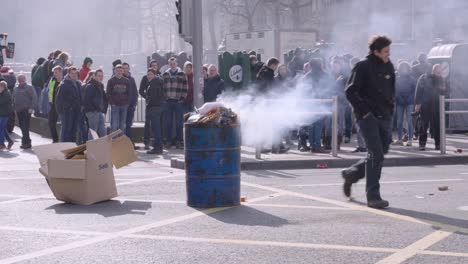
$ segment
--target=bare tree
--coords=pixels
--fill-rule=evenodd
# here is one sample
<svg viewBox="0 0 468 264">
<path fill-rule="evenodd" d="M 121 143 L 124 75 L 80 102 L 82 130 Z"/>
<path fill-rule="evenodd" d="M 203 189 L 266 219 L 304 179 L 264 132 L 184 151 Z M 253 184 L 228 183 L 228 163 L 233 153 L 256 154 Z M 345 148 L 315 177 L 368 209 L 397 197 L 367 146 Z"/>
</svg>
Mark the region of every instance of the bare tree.
<svg viewBox="0 0 468 264">
<path fill-rule="evenodd" d="M 219 6 L 221 10 L 225 13 L 229 15 L 234 16 L 241 18 L 245 20 L 247 24 L 247 31 L 251 31 L 255 30 L 254 21 L 254 17 L 258 9 L 259 5 L 263 3 L 263 0 L 225 0 L 219 2 Z"/>
</svg>

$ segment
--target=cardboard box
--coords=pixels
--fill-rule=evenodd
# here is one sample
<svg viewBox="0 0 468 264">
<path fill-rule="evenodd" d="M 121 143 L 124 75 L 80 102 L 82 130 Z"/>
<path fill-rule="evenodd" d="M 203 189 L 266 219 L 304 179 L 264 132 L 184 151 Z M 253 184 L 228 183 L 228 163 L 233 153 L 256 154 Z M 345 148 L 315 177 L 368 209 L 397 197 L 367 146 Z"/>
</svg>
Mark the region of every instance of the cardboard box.
<svg viewBox="0 0 468 264">
<path fill-rule="evenodd" d="M 41 166 L 39 170 L 41 174 L 45 176 L 51 190 L 57 199 L 69 203 L 87 205 L 111 199 L 118 196 L 113 171 L 113 165 L 118 169 L 138 160 L 131 141 L 123 132 L 119 130 L 107 136 L 95 140 L 91 140 L 86 143 L 86 154 L 79 154 L 73 157 L 66 158 L 66 153 L 70 153 L 70 150 L 78 147 L 73 143 L 60 143 L 44 145 L 35 147 L 34 150 L 39 160 Z"/>
</svg>

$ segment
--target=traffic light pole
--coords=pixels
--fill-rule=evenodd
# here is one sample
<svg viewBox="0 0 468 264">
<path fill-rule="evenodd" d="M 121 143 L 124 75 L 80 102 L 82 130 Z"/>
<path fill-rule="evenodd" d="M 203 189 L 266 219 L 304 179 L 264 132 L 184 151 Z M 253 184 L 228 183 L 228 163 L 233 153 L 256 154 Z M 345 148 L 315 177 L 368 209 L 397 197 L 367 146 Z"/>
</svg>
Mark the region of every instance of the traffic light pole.
<svg viewBox="0 0 468 264">
<path fill-rule="evenodd" d="M 192 16 L 193 26 L 192 46 L 194 78 L 194 105 L 197 107 L 201 107 L 203 103 L 202 90 L 203 76 L 202 78 L 203 55 L 203 42 L 202 19 L 202 0 L 193 0 L 192 10 L 193 14 Z"/>
</svg>

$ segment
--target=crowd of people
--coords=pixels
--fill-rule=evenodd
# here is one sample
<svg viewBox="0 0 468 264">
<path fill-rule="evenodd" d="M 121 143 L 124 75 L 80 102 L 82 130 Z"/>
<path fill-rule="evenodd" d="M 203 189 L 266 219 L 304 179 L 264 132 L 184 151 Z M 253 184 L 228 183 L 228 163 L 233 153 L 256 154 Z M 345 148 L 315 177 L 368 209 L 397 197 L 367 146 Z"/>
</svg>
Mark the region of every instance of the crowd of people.
<svg viewBox="0 0 468 264">
<path fill-rule="evenodd" d="M 117 59 L 112 64 L 112 71 L 106 84 L 104 84 L 105 71 L 100 68 L 93 70 L 93 58 L 85 58 L 81 67 L 74 66 L 68 53 L 58 50 L 50 53 L 47 59 L 39 57 L 31 72 L 31 85 L 27 82 L 25 73 L 16 74 L 7 67 L 0 67 L 0 145 L 0 149 L 12 148 L 14 141 L 8 136 L 12 132 L 16 117 L 22 133 L 22 149 L 32 148 L 29 132 L 31 115 L 47 118 L 53 143 L 62 142 L 74 142 L 81 144 L 93 137 L 92 129 L 100 138 L 108 133 L 105 121 L 110 108 L 110 131 L 122 130 L 132 139 L 132 127 L 139 96 L 145 99 L 146 109 L 144 136 L 144 148 L 151 154 L 162 154 L 164 148 L 169 149 L 174 146 L 179 149 L 183 148 L 183 114 L 194 110 L 193 65 L 189 60 L 180 68 L 176 59 L 172 57 L 168 61 L 167 70 L 161 73 L 158 61 L 151 61 L 148 69 L 141 79 L 139 88 L 130 68 L 130 64 Z M 219 76 L 217 67 L 213 65 L 203 65 L 205 82 L 203 94 L 205 102 L 213 102 L 224 89 L 224 82 Z M 56 126 L 60 121 L 60 129 Z"/>
<path fill-rule="evenodd" d="M 138 86 L 129 64 L 118 59 L 112 63 L 112 71 L 106 84 L 104 84 L 105 73 L 102 68 L 93 70 L 93 59 L 86 57 L 80 67 L 73 66 L 68 53 L 58 50 L 50 53 L 47 59 L 39 57 L 31 72 L 31 85 L 27 82 L 25 74 L 17 74 L 7 67 L 0 67 L 0 149 L 12 147 L 14 143 L 9 136 L 16 118 L 22 133 L 21 149 L 31 149 L 29 130 L 31 115 L 47 117 L 53 142 L 71 142 L 84 143 L 92 136 L 88 129 L 95 131 L 100 138 L 108 133 L 105 123 L 107 113 L 110 107 L 110 131 L 122 130 L 131 138 L 134 117 L 139 96 L 146 100 L 146 112 L 144 130 L 144 148 L 151 154 L 161 154 L 164 148 L 183 148 L 183 114 L 194 110 L 193 65 L 189 60 L 180 68 L 176 59 L 170 57 L 163 73 L 157 61 L 152 61 Z M 266 63 L 260 62 L 255 54 L 250 56 L 252 82 L 258 93 L 265 94 L 276 89 L 289 89 L 299 82 L 310 84 L 310 98 L 330 98 L 336 95 L 339 103 L 338 124 L 338 145 L 350 142 L 354 130 L 357 136 L 357 148 L 352 152 L 366 152 L 367 148 L 345 93 L 352 70 L 361 59 L 350 54 L 338 55 L 327 58 L 318 56 L 306 60 L 305 52 L 298 48 L 290 62 L 282 65 L 277 58 L 270 58 Z M 398 59 L 395 74 L 395 107 L 392 113 L 398 138 L 392 144 L 411 146 L 414 139 L 419 139 L 419 150 L 425 150 L 428 128 L 435 140 L 436 149 L 440 147 L 438 109 L 438 96 L 447 92 L 440 65 L 429 65 L 425 54 L 420 54 L 414 63 Z M 262 152 L 285 153 L 292 147 L 292 139 L 297 138 L 299 151 L 317 153 L 328 153 L 331 149 L 332 136 L 331 117 L 325 116 L 302 126 L 275 139 L 271 148 L 264 148 Z M 203 102 L 214 102 L 225 89 L 225 84 L 215 65 L 203 65 Z M 61 129 L 56 126 L 60 121 Z"/>
</svg>

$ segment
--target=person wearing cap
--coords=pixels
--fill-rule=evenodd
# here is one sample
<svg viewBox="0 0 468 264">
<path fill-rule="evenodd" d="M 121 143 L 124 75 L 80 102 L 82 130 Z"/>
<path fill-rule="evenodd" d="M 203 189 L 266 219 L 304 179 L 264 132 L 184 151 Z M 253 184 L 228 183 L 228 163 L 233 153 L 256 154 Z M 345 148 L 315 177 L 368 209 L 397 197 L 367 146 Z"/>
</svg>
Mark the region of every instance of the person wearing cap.
<svg viewBox="0 0 468 264">
<path fill-rule="evenodd" d="M 87 57 L 84 60 L 83 64 L 79 71 L 79 76 L 81 81 L 83 82 L 86 78 L 88 74 L 91 70 L 91 67 L 93 63 L 93 60 L 91 58 Z"/>
<path fill-rule="evenodd" d="M 122 65 L 122 63 L 121 59 L 118 59 L 112 62 L 113 69 L 112 67 L 112 76 L 116 75 L 115 74 L 115 70 L 117 65 Z"/>
</svg>

